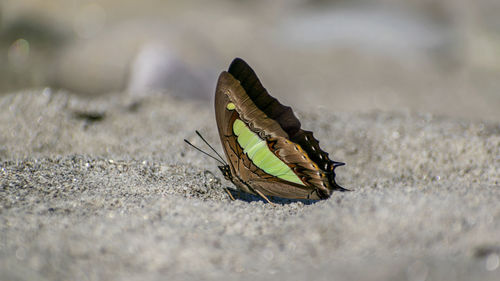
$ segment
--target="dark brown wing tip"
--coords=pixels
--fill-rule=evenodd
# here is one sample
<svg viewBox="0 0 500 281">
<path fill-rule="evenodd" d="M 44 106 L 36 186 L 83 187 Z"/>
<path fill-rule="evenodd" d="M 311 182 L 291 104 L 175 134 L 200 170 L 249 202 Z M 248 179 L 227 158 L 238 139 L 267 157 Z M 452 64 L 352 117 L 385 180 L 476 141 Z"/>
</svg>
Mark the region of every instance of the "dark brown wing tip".
<svg viewBox="0 0 500 281">
<path fill-rule="evenodd" d="M 337 184 L 334 190 L 342 192 L 349 192 L 353 190 L 347 189 Z"/>
<path fill-rule="evenodd" d="M 229 67 L 228 72 L 232 73 L 232 69 L 234 72 L 234 70 L 242 67 L 247 68 L 251 68 L 244 60 L 238 57 L 237 57 L 235 58 L 234 58 Z"/>
<path fill-rule="evenodd" d="M 333 177 L 330 178 L 331 183 L 333 183 L 333 190 L 342 192 L 351 191 L 353 191 L 348 189 L 347 189 L 337 184 L 335 180 L 335 174 L 334 172 L 335 168 L 346 165 L 342 162 L 332 161 L 331 162 L 333 166 L 333 170 L 332 173 Z"/>
<path fill-rule="evenodd" d="M 248 79 L 253 80 L 260 85 L 260 91 L 265 91 L 259 80 L 257 75 L 250 65 L 247 63 L 242 59 L 238 57 L 234 59 L 233 60 L 230 65 L 227 72 L 228 72 L 232 75 L 238 80 L 242 83 L 245 82 L 242 80 L 246 80 Z M 250 89 L 244 89 L 247 91 Z"/>
<path fill-rule="evenodd" d="M 342 162 L 332 161 L 333 167 L 334 169 L 338 167 L 343 166 L 346 164 Z"/>
</svg>

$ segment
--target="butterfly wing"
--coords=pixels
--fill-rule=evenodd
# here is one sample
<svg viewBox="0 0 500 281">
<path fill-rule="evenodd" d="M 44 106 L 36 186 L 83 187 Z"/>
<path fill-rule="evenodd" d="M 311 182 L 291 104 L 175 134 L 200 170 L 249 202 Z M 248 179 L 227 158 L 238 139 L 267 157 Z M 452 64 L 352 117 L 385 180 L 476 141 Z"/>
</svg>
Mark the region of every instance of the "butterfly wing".
<svg viewBox="0 0 500 281">
<path fill-rule="evenodd" d="M 301 198 L 320 199 L 315 196 L 311 196 L 315 189 L 305 185 L 286 181 L 265 172 L 252 161 L 238 142 L 238 138 L 234 133 L 233 129 L 235 120 L 240 119 L 239 113 L 235 110 L 228 109 L 228 104 L 232 103 L 230 97 L 235 91 L 244 92 L 238 81 L 233 78 L 229 73 L 223 72 L 219 79 L 215 100 L 216 116 L 220 139 L 230 167 L 232 177 L 231 180 L 239 189 L 249 193 L 256 194 L 255 189 L 266 195 L 287 198 Z M 278 127 L 274 127 L 277 131 L 282 130 Z"/>
<path fill-rule="evenodd" d="M 254 188 L 266 195 L 294 198 L 323 199 L 328 198 L 336 184 L 332 185 L 330 180 L 334 162 L 328 159 L 328 154 L 322 151 L 311 133 L 300 128 L 300 123 L 290 107 L 284 106 L 268 94 L 251 68 L 242 59 L 235 59 L 231 65 L 228 72 L 222 72 L 218 80 L 215 98 L 215 107 L 217 124 L 222 144 L 229 163 L 233 182 L 236 186 L 244 191 L 254 193 Z M 248 143 L 260 147 L 257 153 L 252 149 Z M 312 151 L 316 154 L 311 159 Z"/>
</svg>

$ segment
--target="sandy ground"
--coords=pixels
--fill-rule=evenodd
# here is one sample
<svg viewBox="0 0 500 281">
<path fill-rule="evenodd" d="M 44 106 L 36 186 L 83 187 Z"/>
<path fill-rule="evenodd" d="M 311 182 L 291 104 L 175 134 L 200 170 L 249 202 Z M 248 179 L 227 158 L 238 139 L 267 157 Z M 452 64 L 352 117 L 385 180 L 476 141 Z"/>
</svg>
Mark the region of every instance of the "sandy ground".
<svg viewBox="0 0 500 281">
<path fill-rule="evenodd" d="M 309 280 L 500 280 L 500 116 L 500 53 L 498 5 L 495 1 L 382 1 L 380 6 L 369 1 L 167 1 L 145 0 L 66 1 L 58 0 L 32 1 L 9 0 L 0 2 L 0 280 Z M 329 200 L 314 202 L 275 199 L 275 207 L 255 197 L 232 191 L 239 199 L 231 202 L 222 188 L 235 188 L 218 172 L 217 163 L 185 145 L 184 137 L 204 148 L 194 131 L 199 130 L 221 152 L 212 103 L 216 76 L 236 55 L 248 61 L 273 96 L 294 108 L 305 129 L 312 130 L 333 159 L 348 164 L 336 170 L 338 182 L 352 192 L 334 194 Z M 152 80 L 168 95 L 148 95 L 146 87 Z M 199 100 L 176 99 L 171 96 L 195 97 Z"/>
<path fill-rule="evenodd" d="M 222 188 L 233 186 L 223 179 L 213 160 L 207 159 L 183 143 L 184 137 L 201 146 L 194 133 L 198 128 L 216 148 L 220 148 L 211 104 L 162 96 L 153 96 L 140 99 L 118 94 L 94 99 L 85 99 L 71 94 L 44 89 L 5 95 L 0 100 L 0 280 L 234 280 L 277 279 L 302 280 L 309 278 L 322 280 L 499 280 L 500 272 L 500 123 L 475 121 L 421 114 L 376 112 L 366 113 L 334 113 L 321 108 L 304 108 L 294 106 L 305 128 L 313 130 L 321 145 L 335 160 L 347 162 L 347 166 L 337 169 L 338 182 L 353 191 L 335 194 L 328 200 L 314 203 L 279 200 L 272 206 L 253 196 L 242 196 L 239 200 L 230 201 Z"/>
</svg>

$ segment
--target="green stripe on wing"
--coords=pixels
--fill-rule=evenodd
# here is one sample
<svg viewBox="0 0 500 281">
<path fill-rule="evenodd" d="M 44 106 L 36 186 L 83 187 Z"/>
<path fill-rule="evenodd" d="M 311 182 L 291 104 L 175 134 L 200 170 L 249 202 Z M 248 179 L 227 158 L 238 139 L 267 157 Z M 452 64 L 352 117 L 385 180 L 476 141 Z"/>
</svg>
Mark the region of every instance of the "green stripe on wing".
<svg viewBox="0 0 500 281">
<path fill-rule="evenodd" d="M 239 119 L 236 119 L 233 124 L 233 131 L 237 138 L 239 145 L 243 148 L 245 152 L 255 165 L 267 173 L 271 175 L 287 181 L 302 185 L 305 185 L 292 170 L 274 154 L 270 150 L 264 140 L 260 139 L 258 135 L 253 132 L 246 126 L 244 122 Z"/>
</svg>

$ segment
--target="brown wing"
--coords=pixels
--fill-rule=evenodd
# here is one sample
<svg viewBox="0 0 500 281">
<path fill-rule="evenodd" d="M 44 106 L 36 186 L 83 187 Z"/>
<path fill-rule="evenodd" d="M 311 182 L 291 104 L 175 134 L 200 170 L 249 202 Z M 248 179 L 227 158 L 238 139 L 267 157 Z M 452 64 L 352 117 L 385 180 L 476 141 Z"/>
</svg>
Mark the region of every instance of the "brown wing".
<svg viewBox="0 0 500 281">
<path fill-rule="evenodd" d="M 228 72 L 222 72 L 218 81 L 215 99 L 216 119 L 222 144 L 230 165 L 233 183 L 244 191 L 254 193 L 251 189 L 257 189 L 266 195 L 294 198 L 325 199 L 329 197 L 333 189 L 343 189 L 335 183 L 333 170 L 339 163 L 330 160 L 327 153 L 321 150 L 317 140 L 313 137 L 311 132 L 300 129 L 300 123 L 293 113 L 290 107 L 284 106 L 268 94 L 251 68 L 242 59 L 235 59 L 231 65 Z M 299 176 L 304 185 L 300 185 L 285 181 L 267 174 L 254 165 L 243 152 L 232 131 L 233 122 L 237 118 L 241 120 L 254 132 L 267 142 L 270 149 Z M 229 102 L 235 103 L 235 110 L 227 110 L 226 107 Z"/>
<path fill-rule="evenodd" d="M 216 119 L 218 127 L 220 139 L 225 153 L 228 160 L 232 176 L 231 180 L 237 187 L 246 192 L 256 194 L 254 190 L 258 190 L 266 195 L 287 198 L 310 199 L 321 199 L 315 192 L 316 188 L 308 184 L 301 185 L 282 180 L 266 173 L 256 166 L 252 162 L 243 151 L 237 141 L 236 137 L 233 133 L 232 129 L 234 121 L 238 118 L 244 120 L 237 110 L 227 110 L 226 106 L 230 102 L 235 103 L 236 100 L 230 100 L 234 97 L 232 93 L 244 91 L 236 80 L 228 72 L 223 72 L 219 78 L 215 98 Z M 278 135 L 285 132 L 278 126 L 271 123 L 269 118 L 267 118 L 268 126 L 275 129 L 277 137 L 272 138 L 276 141 L 269 142 L 269 145 L 278 144 L 278 138 L 280 143 L 286 139 Z M 287 151 L 279 151 L 286 157 L 292 157 L 285 152 Z M 254 110 L 255 118 L 259 118 L 258 110 Z M 251 107 L 251 104 L 245 105 Z"/>
<path fill-rule="evenodd" d="M 241 59 L 235 58 L 229 68 L 229 72 L 234 78 L 240 82 L 241 87 L 253 104 L 265 117 L 252 118 L 254 113 L 248 116 L 243 111 L 241 115 L 248 119 L 250 127 L 258 129 L 262 128 L 259 124 L 262 120 L 266 120 L 270 119 L 278 125 L 286 134 L 286 138 L 299 146 L 292 146 L 278 143 L 275 149 L 281 150 L 280 157 L 287 163 L 296 163 L 298 155 L 289 150 L 294 150 L 300 154 L 305 154 L 309 165 L 302 165 L 299 163 L 300 172 L 304 175 L 307 182 L 317 187 L 323 198 L 329 197 L 332 190 L 346 190 L 335 183 L 335 168 L 344 164 L 340 162 L 336 162 L 329 159 L 328 154 L 321 149 L 318 142 L 310 131 L 302 130 L 300 122 L 295 116 L 291 108 L 283 105 L 277 100 L 268 94 L 267 90 L 263 87 L 255 73 L 249 65 Z M 271 135 L 278 130 L 264 130 L 264 135 Z M 246 105 L 251 102 L 245 101 Z"/>
<path fill-rule="evenodd" d="M 318 168 L 309 160 L 305 154 L 300 152 L 296 146 L 285 139 L 286 134 L 280 126 L 273 120 L 266 116 L 252 104 L 250 99 L 240 99 L 245 93 L 239 82 L 228 73 L 223 71 L 219 78 L 215 99 L 216 117 L 219 133 L 225 154 L 228 160 L 232 176 L 231 181 L 243 191 L 256 194 L 253 189 L 257 189 L 266 195 L 288 198 L 320 199 L 316 192 L 317 188 L 309 178 L 308 174 L 319 174 Z M 301 171 L 304 179 L 304 186 L 282 180 L 266 173 L 252 163 L 238 143 L 232 130 L 233 124 L 237 117 L 249 125 L 250 129 L 262 136 L 267 140 L 270 147 L 278 157 L 297 171 Z M 235 104 L 237 110 L 227 110 L 226 106 L 230 102 Z M 245 111 L 245 116 L 238 114 Z M 240 108 L 246 109 L 240 112 Z"/>
</svg>

